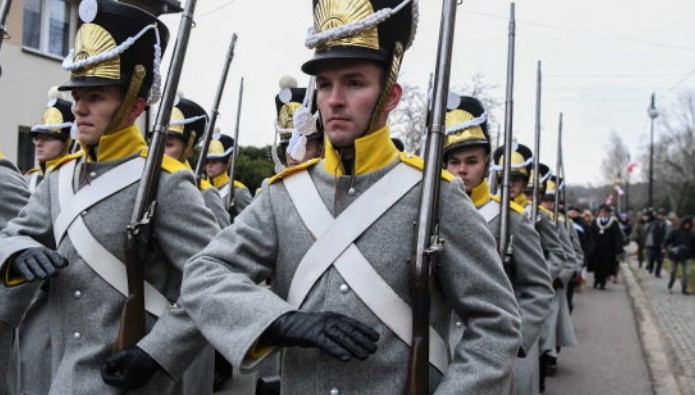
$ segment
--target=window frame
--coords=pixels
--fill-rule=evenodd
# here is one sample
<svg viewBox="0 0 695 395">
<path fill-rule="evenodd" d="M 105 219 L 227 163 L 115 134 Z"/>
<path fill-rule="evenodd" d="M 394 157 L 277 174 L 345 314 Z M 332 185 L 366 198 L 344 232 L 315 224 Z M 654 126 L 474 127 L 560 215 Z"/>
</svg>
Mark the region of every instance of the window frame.
<svg viewBox="0 0 695 395">
<path fill-rule="evenodd" d="M 52 0 L 40 0 L 41 6 L 39 29 L 39 48 L 37 48 L 24 44 L 24 38 L 22 38 L 22 51 L 30 53 L 54 60 L 62 61 L 69 51 L 74 41 L 77 29 L 76 29 L 78 21 L 77 12 L 78 8 L 74 0 L 64 0 L 69 5 L 68 42 L 67 51 L 65 55 L 52 53 L 49 51 L 50 41 L 50 4 Z"/>
</svg>

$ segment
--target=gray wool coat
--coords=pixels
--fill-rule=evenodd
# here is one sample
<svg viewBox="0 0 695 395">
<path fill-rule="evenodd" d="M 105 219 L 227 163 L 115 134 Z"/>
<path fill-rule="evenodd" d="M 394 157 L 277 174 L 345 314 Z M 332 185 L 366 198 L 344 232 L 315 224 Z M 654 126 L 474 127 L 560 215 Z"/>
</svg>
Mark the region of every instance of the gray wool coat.
<svg viewBox="0 0 695 395">
<path fill-rule="evenodd" d="M 51 314 L 52 371 L 53 377 L 50 394 L 118 394 L 120 391 L 103 383 L 100 374 L 101 365 L 112 352 L 112 347 L 118 331 L 119 319 L 124 297 L 91 269 L 78 254 L 68 234 L 57 246 L 53 237 L 52 222 L 58 214 L 58 170 L 48 173 L 20 215 L 12 221 L 0 235 L 0 262 L 4 274 L 16 253 L 31 247 L 45 246 L 54 249 L 70 262 L 51 283 L 48 306 Z M 173 302 L 179 298 L 181 276 L 185 261 L 204 247 L 219 230 L 211 211 L 207 208 L 190 172 L 182 171 L 171 173 L 163 171 L 158 188 L 158 204 L 153 226 L 154 248 L 147 260 L 145 278 L 168 299 Z M 147 334 L 137 345 L 158 362 L 163 370 L 156 373 L 146 386 L 128 394 L 179 394 L 183 385 L 179 379 L 206 342 L 183 309 L 175 304 L 158 319 L 151 315 L 147 317 Z M 124 260 L 125 231 L 130 219 L 138 186 L 137 182 L 97 203 L 83 212 L 82 218 L 96 239 L 117 258 Z M 77 165 L 72 188 L 77 191 L 112 168 L 134 157 L 119 160 L 82 164 L 82 158 Z M 16 288 L 36 291 L 41 284 L 25 282 Z"/>
<path fill-rule="evenodd" d="M 234 364 L 249 370 L 257 361 L 249 352 L 264 330 L 280 316 L 293 309 L 285 300 L 291 281 L 298 264 L 314 240 L 300 218 L 281 180 L 268 186 L 252 204 L 237 217 L 233 225 L 223 231 L 185 266 L 182 299 L 186 309 L 212 344 Z M 444 375 L 430 366 L 430 391 L 439 394 L 499 394 L 508 390 L 520 340 L 520 321 L 514 295 L 496 252 L 494 238 L 464 192 L 460 181 L 442 182 L 440 205 L 442 237 L 446 240 L 432 290 L 430 323 L 447 341 L 452 309 L 461 317 L 466 328 L 455 350 L 453 360 Z M 301 309 L 307 311 L 336 311 L 363 322 L 379 333 L 378 350 L 365 361 L 341 362 L 315 348 L 284 348 L 282 364 L 282 394 L 321 394 L 336 390 L 343 394 L 391 394 L 404 392 L 407 374 L 409 347 L 376 317 L 356 295 L 344 286 L 344 280 L 335 268 L 331 267 L 323 274 L 308 295 Z M 413 226 L 419 206 L 420 188 L 419 184 L 388 210 L 357 239 L 355 244 L 379 274 L 404 301 L 409 301 L 408 260 L 412 254 Z M 322 161 L 308 170 L 321 198 L 335 217 L 396 164 L 397 160 L 382 169 L 356 176 L 335 176 L 326 172 Z M 275 293 L 256 284 L 269 277 Z M 356 193 L 348 194 L 351 185 Z"/>
<path fill-rule="evenodd" d="M 33 296 L 32 292 L 18 292 L 0 286 L 0 334 L 0 379 L 5 380 L 10 362 L 10 355 L 14 328 L 18 325 Z M 0 230 L 4 229 L 11 220 L 15 218 L 28 201 L 30 193 L 23 178 L 14 164 L 7 159 L 0 158 Z M 6 385 L 0 385 L 0 394 L 4 393 Z M 17 304 L 8 303 L 8 300 L 17 298 Z"/>
<path fill-rule="evenodd" d="M 534 395 L 538 384 L 538 376 L 529 373 L 537 372 L 538 366 L 538 341 L 543 323 L 549 312 L 554 293 L 549 269 L 543 254 L 539 236 L 525 215 L 510 209 L 510 233 L 513 237 L 513 257 L 515 264 L 516 275 L 513 282 L 513 286 L 522 322 L 521 328 L 522 340 L 520 350 L 520 357 L 515 361 L 512 394 Z M 488 228 L 493 235 L 499 235 L 500 216 L 496 215 L 488 224 Z M 459 337 L 464 326 L 457 320 L 452 327 L 452 337 Z M 486 204 L 497 204 L 491 201 Z"/>
</svg>

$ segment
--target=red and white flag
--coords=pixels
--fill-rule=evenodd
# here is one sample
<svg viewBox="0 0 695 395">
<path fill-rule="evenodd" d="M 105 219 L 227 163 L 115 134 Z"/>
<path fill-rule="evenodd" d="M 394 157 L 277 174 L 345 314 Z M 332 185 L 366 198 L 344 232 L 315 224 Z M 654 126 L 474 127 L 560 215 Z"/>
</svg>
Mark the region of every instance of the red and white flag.
<svg viewBox="0 0 695 395">
<path fill-rule="evenodd" d="M 619 185 L 615 185 L 614 189 L 619 196 L 623 196 L 624 195 L 624 191 L 622 189 Z"/>
<path fill-rule="evenodd" d="M 629 173 L 633 173 L 637 167 L 637 163 L 636 162 L 632 162 L 627 165 L 627 172 Z"/>
</svg>

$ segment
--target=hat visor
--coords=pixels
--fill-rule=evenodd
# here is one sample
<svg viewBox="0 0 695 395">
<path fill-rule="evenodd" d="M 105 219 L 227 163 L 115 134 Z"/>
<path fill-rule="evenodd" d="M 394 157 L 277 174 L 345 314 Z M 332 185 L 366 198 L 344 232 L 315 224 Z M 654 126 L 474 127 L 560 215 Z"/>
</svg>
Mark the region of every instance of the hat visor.
<svg viewBox="0 0 695 395">
<path fill-rule="evenodd" d="M 443 154 L 446 155 L 457 149 L 471 147 L 482 147 L 486 148 L 487 152 L 490 153 L 490 144 L 487 140 L 481 139 L 472 139 L 470 140 L 462 141 L 454 143 L 444 148 Z"/>
<path fill-rule="evenodd" d="M 334 46 L 320 52 L 317 51 L 312 59 L 304 63 L 301 68 L 304 73 L 311 75 L 316 75 L 318 66 L 329 61 L 336 61 L 363 60 L 376 62 L 387 68 L 388 58 L 384 52 L 368 48 L 352 46 Z"/>
<path fill-rule="evenodd" d="M 107 86 L 125 86 L 127 81 L 110 79 L 98 77 L 73 77 L 68 81 L 57 88 L 61 91 L 65 91 L 72 90 L 78 88 L 85 88 Z"/>
<path fill-rule="evenodd" d="M 42 135 L 50 137 L 64 141 L 67 141 L 70 136 L 70 128 L 62 128 L 60 133 L 50 130 L 38 130 L 30 131 L 30 135 L 33 136 Z"/>
</svg>

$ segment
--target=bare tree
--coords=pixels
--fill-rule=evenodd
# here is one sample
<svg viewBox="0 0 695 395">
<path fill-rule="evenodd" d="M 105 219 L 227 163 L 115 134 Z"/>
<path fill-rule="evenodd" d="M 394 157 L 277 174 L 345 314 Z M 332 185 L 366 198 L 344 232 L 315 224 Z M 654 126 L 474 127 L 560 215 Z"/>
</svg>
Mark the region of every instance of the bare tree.
<svg viewBox="0 0 695 395">
<path fill-rule="evenodd" d="M 695 209 L 695 90 L 682 91 L 675 103 L 661 111 L 660 120 L 655 127 L 655 135 L 658 136 L 654 146 L 654 182 L 655 202 L 666 201 L 680 214 L 687 212 L 692 214 Z M 649 146 L 640 158 L 646 164 L 643 168 L 648 169 L 649 157 Z"/>
<path fill-rule="evenodd" d="M 402 140 L 405 146 L 406 151 L 415 153 L 419 152 L 422 134 L 425 130 L 425 126 L 427 110 L 427 103 L 426 96 L 418 86 L 407 84 L 402 84 L 403 90 L 403 95 L 396 109 L 390 113 L 388 121 L 392 134 Z"/>
<path fill-rule="evenodd" d="M 611 131 L 608 140 L 606 155 L 602 161 L 601 166 L 602 174 L 605 180 L 609 184 L 613 184 L 618 179 L 622 179 L 625 175 L 626 169 L 629 162 L 629 151 L 622 139 L 617 133 L 616 131 Z"/>
</svg>

